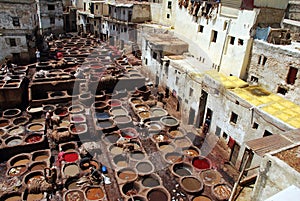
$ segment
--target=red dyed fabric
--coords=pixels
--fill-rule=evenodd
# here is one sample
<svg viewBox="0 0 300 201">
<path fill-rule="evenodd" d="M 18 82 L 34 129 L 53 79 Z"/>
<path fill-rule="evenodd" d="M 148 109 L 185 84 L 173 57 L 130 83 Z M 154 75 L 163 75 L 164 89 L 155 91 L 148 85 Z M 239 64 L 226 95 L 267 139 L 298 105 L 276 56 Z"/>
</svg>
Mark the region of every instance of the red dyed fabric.
<svg viewBox="0 0 300 201">
<path fill-rule="evenodd" d="M 228 146 L 231 148 L 229 149 L 233 149 L 233 148 L 235 144 L 235 140 L 231 137 L 229 137 Z"/>
</svg>

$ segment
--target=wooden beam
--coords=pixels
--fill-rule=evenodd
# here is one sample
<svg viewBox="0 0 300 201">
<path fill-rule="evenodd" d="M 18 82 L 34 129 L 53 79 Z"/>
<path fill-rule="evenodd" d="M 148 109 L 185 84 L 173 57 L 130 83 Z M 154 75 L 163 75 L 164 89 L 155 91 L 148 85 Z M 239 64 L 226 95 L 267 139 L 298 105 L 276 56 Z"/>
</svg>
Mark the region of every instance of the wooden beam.
<svg viewBox="0 0 300 201">
<path fill-rule="evenodd" d="M 254 183 L 255 183 L 257 176 L 257 174 L 253 174 L 255 175 L 248 176 L 241 180 L 239 184 L 241 186 L 248 186 Z"/>
</svg>

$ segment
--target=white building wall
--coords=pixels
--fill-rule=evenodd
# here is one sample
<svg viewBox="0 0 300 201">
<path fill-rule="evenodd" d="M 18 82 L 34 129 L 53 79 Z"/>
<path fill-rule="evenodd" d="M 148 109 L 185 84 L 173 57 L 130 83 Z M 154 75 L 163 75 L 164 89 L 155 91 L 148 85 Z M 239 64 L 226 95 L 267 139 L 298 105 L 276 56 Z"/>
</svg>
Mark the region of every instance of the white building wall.
<svg viewBox="0 0 300 201">
<path fill-rule="evenodd" d="M 275 156 L 269 155 L 271 154 L 266 154 L 263 158 L 259 171 L 259 176 L 256 182 L 255 187 L 252 193 L 252 199 L 250 200 L 257 201 L 263 201 L 281 191 L 287 188 L 292 185 L 300 187 L 300 173 L 296 171 L 296 170 L 292 168 L 286 163 Z"/>
<path fill-rule="evenodd" d="M 176 4 L 176 10 L 175 33 L 178 37 L 189 43 L 190 47 L 189 51 L 197 58 L 204 58 L 208 61 L 212 61 L 217 70 L 219 66 L 220 71 L 227 75 L 231 74 L 240 77 L 245 77 L 245 70 L 247 66 L 247 57 L 250 49 L 251 42 L 249 33 L 251 28 L 255 22 L 258 10 L 249 11 L 245 10 L 238 11 L 239 14 L 237 18 L 231 18 L 220 16 L 219 14 L 215 20 L 202 17 L 195 21 L 195 17 L 189 14 L 187 10 L 184 7 L 180 8 Z M 228 36 L 231 36 L 235 37 L 235 43 L 234 48 L 226 46 L 228 42 Z M 212 42 L 212 32 L 217 30 L 217 38 L 216 42 Z M 238 39 L 243 40 L 244 45 L 238 45 Z M 200 25 L 203 26 L 203 33 L 199 32 Z M 219 11 L 223 8 L 220 6 Z M 178 19 L 186 19 L 184 21 Z"/>
</svg>

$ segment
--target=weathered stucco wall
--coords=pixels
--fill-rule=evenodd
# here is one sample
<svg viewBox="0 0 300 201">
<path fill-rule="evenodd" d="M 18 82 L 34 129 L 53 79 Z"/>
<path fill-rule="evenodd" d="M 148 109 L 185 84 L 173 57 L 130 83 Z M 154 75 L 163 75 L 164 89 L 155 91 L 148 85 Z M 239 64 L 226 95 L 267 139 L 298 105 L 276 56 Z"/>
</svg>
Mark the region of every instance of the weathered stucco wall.
<svg viewBox="0 0 300 201">
<path fill-rule="evenodd" d="M 161 18 L 161 14 L 162 4 L 158 3 L 151 3 L 150 6 L 151 16 L 151 20 L 155 23 L 159 23 L 159 22 Z"/>
<path fill-rule="evenodd" d="M 252 53 L 249 70 L 247 78 L 248 82 L 254 81 L 256 77 L 258 79 L 257 83 L 274 93 L 277 93 L 279 86 L 287 90 L 287 93 L 283 96 L 299 105 L 300 105 L 300 74 L 298 71 L 294 84 L 288 84 L 287 81 L 288 74 L 290 67 L 295 68 L 299 70 L 300 63 L 299 59 L 300 55 L 300 51 L 290 46 L 280 46 L 267 43 L 259 40 L 255 40 L 253 46 Z M 262 63 L 265 58 L 266 60 L 265 64 Z"/>
<path fill-rule="evenodd" d="M 273 26 L 280 25 L 280 24 L 284 17 L 285 13 L 285 9 L 266 8 L 261 8 L 258 10 L 260 10 L 259 14 L 257 18 L 257 24 L 261 23 L 263 24 L 267 24 Z"/>
<path fill-rule="evenodd" d="M 150 5 L 148 4 L 134 4 L 132 12 L 132 22 L 137 23 L 141 22 L 150 21 L 151 19 L 150 9 Z"/>
<path fill-rule="evenodd" d="M 47 31 L 55 33 L 62 33 L 63 31 L 64 24 L 63 17 L 63 7 L 62 0 L 51 1 L 41 0 L 39 2 L 40 13 L 41 27 L 44 31 L 48 32 Z M 49 10 L 49 7 L 47 6 L 54 6 L 54 10 Z M 49 19 L 54 18 L 54 23 Z"/>
<path fill-rule="evenodd" d="M 283 161 L 274 156 L 270 155 L 271 154 L 266 154 L 263 158 L 260 168 L 259 172 L 259 176 L 255 185 L 253 192 L 252 201 L 263 201 L 290 186 L 293 185 L 300 187 L 300 173 L 298 172 Z"/>
<path fill-rule="evenodd" d="M 300 1 L 290 1 L 288 6 L 286 16 L 288 19 L 300 21 Z"/>
<path fill-rule="evenodd" d="M 11 57 L 13 53 L 14 54 L 19 54 L 21 63 L 24 61 L 29 62 L 29 54 L 30 48 L 34 48 L 35 46 L 34 42 L 30 43 L 26 38 L 26 34 L 28 37 L 32 37 L 35 29 L 38 25 L 38 20 L 36 6 L 35 1 L 9 1 L 1 2 L 0 0 L 0 31 L 2 35 L 0 37 L 0 49 L 5 51 L 0 51 L 0 61 L 3 60 L 7 56 Z M 15 19 L 15 24 L 13 23 Z"/>
</svg>

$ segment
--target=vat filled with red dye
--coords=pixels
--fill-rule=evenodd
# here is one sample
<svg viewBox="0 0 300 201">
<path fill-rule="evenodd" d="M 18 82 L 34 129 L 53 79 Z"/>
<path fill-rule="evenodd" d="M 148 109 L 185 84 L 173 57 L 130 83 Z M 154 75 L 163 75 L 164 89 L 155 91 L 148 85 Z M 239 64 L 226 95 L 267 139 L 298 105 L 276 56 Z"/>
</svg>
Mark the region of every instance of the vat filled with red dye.
<svg viewBox="0 0 300 201">
<path fill-rule="evenodd" d="M 79 157 L 78 153 L 74 152 L 68 152 L 64 154 L 64 160 L 67 162 L 74 162 L 78 160 L 79 158 Z"/>
<path fill-rule="evenodd" d="M 195 169 L 196 167 L 196 169 L 201 171 L 203 170 L 210 169 L 212 165 L 211 166 L 211 161 L 207 158 L 199 156 L 198 157 L 194 157 L 192 160 L 192 164 Z"/>
<path fill-rule="evenodd" d="M 40 134 L 32 134 L 28 136 L 27 136 L 25 140 L 26 143 L 33 143 L 40 142 L 42 139 L 42 135 Z"/>
</svg>

